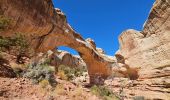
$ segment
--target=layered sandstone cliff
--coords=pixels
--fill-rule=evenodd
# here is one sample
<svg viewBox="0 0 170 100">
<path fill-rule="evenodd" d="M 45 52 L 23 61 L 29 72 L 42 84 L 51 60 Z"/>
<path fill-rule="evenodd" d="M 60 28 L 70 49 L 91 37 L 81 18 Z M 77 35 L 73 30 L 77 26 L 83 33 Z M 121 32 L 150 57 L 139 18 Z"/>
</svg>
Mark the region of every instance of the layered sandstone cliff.
<svg viewBox="0 0 170 100">
<path fill-rule="evenodd" d="M 170 100 L 170 1 L 168 0 L 156 0 L 150 13 L 149 17 L 144 26 L 144 30 L 140 32 L 135 30 L 128 30 L 122 33 L 119 38 L 120 46 L 120 48 L 116 55 L 118 59 L 119 62 L 123 61 L 126 64 L 131 68 L 138 70 L 139 78 L 138 82 L 137 80 L 136 82 L 136 86 L 128 88 L 132 90 L 131 93 L 134 95 L 141 95 L 151 99 L 163 99 L 168 100 L 168 97 Z"/>
</svg>

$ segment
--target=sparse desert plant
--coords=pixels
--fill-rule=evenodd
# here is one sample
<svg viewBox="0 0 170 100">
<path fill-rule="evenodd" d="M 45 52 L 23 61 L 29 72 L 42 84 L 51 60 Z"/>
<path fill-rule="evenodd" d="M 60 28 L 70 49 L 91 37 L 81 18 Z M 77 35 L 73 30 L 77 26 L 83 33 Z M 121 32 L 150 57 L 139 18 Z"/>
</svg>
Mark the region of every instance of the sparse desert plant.
<svg viewBox="0 0 170 100">
<path fill-rule="evenodd" d="M 67 93 L 66 89 L 65 91 L 64 88 L 63 84 L 58 84 L 55 89 L 53 93 L 54 93 L 55 96 L 55 94 L 62 95 L 66 95 Z"/>
<path fill-rule="evenodd" d="M 1 50 L 0 48 L 1 51 L 6 50 L 8 50 L 12 48 L 12 47 L 16 47 L 14 48 L 17 49 L 19 55 L 20 54 L 26 52 L 26 51 L 29 47 L 29 44 L 27 43 L 29 43 L 24 35 L 21 34 L 23 33 L 14 33 L 16 34 L 12 37 L 0 37 L 0 46 Z"/>
<path fill-rule="evenodd" d="M 91 90 L 92 93 L 96 95 L 101 97 L 102 99 L 107 100 L 120 100 L 111 90 L 104 86 L 99 86 L 93 85 L 95 86 L 92 86 L 90 90 Z"/>
<path fill-rule="evenodd" d="M 83 93 L 85 93 L 82 86 L 78 86 L 77 88 L 70 93 L 68 95 L 71 100 L 88 100 L 88 96 L 85 94 Z"/>
<path fill-rule="evenodd" d="M 12 20 L 9 18 L 2 15 L 0 15 L 0 31 L 4 31 L 4 30 L 9 28 L 10 25 Z"/>
<path fill-rule="evenodd" d="M 68 80 L 68 78 L 63 70 L 59 70 L 57 74 L 62 80 Z"/>
<path fill-rule="evenodd" d="M 73 93 L 76 95 L 77 96 L 82 97 L 83 95 L 83 91 L 84 91 L 82 86 L 78 86 Z M 75 92 L 76 93 L 74 93 L 74 92 Z M 85 95 L 84 94 L 84 96 L 85 96 Z"/>
<path fill-rule="evenodd" d="M 9 49 L 12 44 L 13 43 L 11 43 L 9 38 L 0 37 L 0 50 L 2 51 L 6 49 Z"/>
<path fill-rule="evenodd" d="M 80 69 L 82 68 L 71 67 L 63 65 L 60 65 L 58 68 L 58 70 L 57 75 L 62 79 L 67 80 L 71 80 L 75 78 L 76 77 L 82 76 L 84 74 L 82 73 L 86 71 L 84 68 Z"/>
<path fill-rule="evenodd" d="M 30 45 L 28 40 L 25 35 L 24 35 L 21 33 L 15 33 L 15 35 L 11 37 L 0 37 L 0 51 L 3 52 L 11 51 L 9 52 L 17 56 L 17 62 L 19 63 L 23 63 L 22 61 L 22 57 L 24 56 L 28 56 L 33 54 L 32 50 L 29 45 Z"/>
<path fill-rule="evenodd" d="M 74 73 L 75 70 L 70 68 L 70 67 L 64 65 L 60 65 L 58 68 L 58 74 L 56 75 L 59 75 L 61 79 L 67 80 L 71 80 L 75 77 L 74 76 L 75 71 Z"/>
<path fill-rule="evenodd" d="M 49 84 L 53 87 L 55 87 L 57 83 L 55 79 L 55 75 L 54 77 L 55 72 L 55 68 L 53 66 L 49 66 L 48 64 L 41 62 L 37 62 L 39 63 L 33 63 L 29 65 L 27 70 L 25 71 L 23 76 L 27 78 L 29 78 L 33 80 L 33 83 L 38 83 L 44 80 L 48 80 Z"/>
<path fill-rule="evenodd" d="M 12 39 L 11 37 L 11 42 L 13 42 L 15 46 L 18 46 L 19 50 L 20 53 L 24 53 L 29 46 L 29 43 L 25 35 L 22 35 L 22 33 L 15 33 L 15 35 Z"/>
<path fill-rule="evenodd" d="M 48 80 L 45 79 L 39 82 L 39 83 L 42 88 L 46 88 L 49 84 L 50 85 Z"/>
<path fill-rule="evenodd" d="M 14 71 L 17 77 L 22 77 L 22 74 L 23 70 L 19 68 L 12 68 Z"/>
</svg>

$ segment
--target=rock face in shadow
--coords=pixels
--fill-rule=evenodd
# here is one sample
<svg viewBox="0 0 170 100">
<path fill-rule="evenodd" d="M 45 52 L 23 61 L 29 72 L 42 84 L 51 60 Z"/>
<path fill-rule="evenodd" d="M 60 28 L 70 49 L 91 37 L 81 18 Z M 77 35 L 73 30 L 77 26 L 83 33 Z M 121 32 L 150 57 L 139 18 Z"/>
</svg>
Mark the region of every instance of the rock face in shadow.
<svg viewBox="0 0 170 100">
<path fill-rule="evenodd" d="M 1 0 L 0 3 L 0 14 L 11 19 L 12 23 L 10 27 L 6 30 L 0 32 L 1 37 L 2 36 L 10 36 L 14 35 L 15 32 L 19 32 L 23 34 L 28 37 L 30 44 L 35 51 L 38 52 L 46 52 L 46 51 L 55 49 L 58 46 L 67 46 L 74 49 L 78 51 L 80 55 L 85 62 L 88 68 L 88 72 L 90 76 L 90 82 L 93 83 L 98 83 L 102 80 L 109 76 L 111 71 L 111 67 L 114 62 L 114 61 L 110 59 L 106 56 L 101 56 L 94 46 L 88 42 L 85 41 L 80 35 L 81 34 L 76 33 L 67 22 L 66 20 L 66 16 L 58 9 L 54 9 L 52 2 L 52 0 Z"/>
<path fill-rule="evenodd" d="M 0 58 L 0 76 L 3 77 L 7 77 L 12 78 L 16 77 L 16 75 L 13 69 L 11 68 L 9 63 L 6 59 Z"/>
<path fill-rule="evenodd" d="M 135 68 L 138 70 L 139 78 L 140 82 L 138 80 L 135 87 L 140 89 L 131 88 L 133 89 L 134 95 L 141 95 L 147 97 L 145 98 L 157 99 L 161 99 L 168 100 L 168 98 L 170 98 L 170 49 L 170 1 L 168 0 L 156 0 L 150 13 L 149 17 L 144 26 L 144 30 L 140 32 L 135 30 L 128 30 L 122 33 L 119 38 L 120 46 L 120 48 L 116 55 L 120 55 L 124 58 L 124 63 L 128 65 L 131 68 Z M 121 63 L 122 59 L 118 59 Z"/>
</svg>

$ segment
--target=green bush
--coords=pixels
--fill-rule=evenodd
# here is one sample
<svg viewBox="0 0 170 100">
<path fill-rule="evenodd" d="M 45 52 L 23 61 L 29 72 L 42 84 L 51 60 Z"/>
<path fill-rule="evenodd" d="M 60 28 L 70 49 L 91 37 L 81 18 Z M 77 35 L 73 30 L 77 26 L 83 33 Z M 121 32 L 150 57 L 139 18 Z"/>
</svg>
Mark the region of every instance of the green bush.
<svg viewBox="0 0 170 100">
<path fill-rule="evenodd" d="M 20 33 L 16 33 L 13 37 L 0 37 L 0 46 L 1 50 L 8 49 L 9 51 L 10 48 L 15 46 L 16 48 L 17 50 L 18 48 L 19 53 L 22 53 L 26 51 L 27 48 L 28 50 L 29 45 L 27 40 L 25 36 Z"/>
<path fill-rule="evenodd" d="M 12 44 L 9 39 L 10 38 L 6 38 L 0 37 L 0 46 L 1 50 L 0 48 L 1 52 L 3 49 L 9 49 Z"/>
<path fill-rule="evenodd" d="M 14 37 L 9 40 L 13 43 L 13 46 L 18 46 L 19 50 L 20 54 L 21 53 L 25 52 L 28 47 L 29 47 L 29 43 L 25 36 L 23 35 L 21 34 L 23 33 L 16 33 Z"/>
<path fill-rule="evenodd" d="M 0 31 L 5 31 L 3 30 L 8 29 L 11 23 L 11 19 L 4 16 L 0 15 Z"/>
<path fill-rule="evenodd" d="M 17 62 L 19 63 L 23 63 L 22 61 L 22 57 L 27 55 L 28 56 L 32 55 L 32 52 L 29 46 L 29 42 L 27 38 L 23 35 L 21 34 L 23 33 L 15 33 L 15 35 L 11 37 L 2 37 L 1 35 L 0 40 L 0 52 L 2 52 L 13 51 L 11 52 L 17 56 Z"/>
<path fill-rule="evenodd" d="M 63 65 L 60 65 L 58 68 L 58 75 L 59 75 L 61 79 L 70 80 L 72 80 L 76 77 L 82 76 L 84 71 L 85 73 L 86 71 L 86 69 L 85 68 L 71 67 Z"/>
<path fill-rule="evenodd" d="M 31 54 L 29 46 L 29 42 L 27 40 L 25 36 L 20 33 L 14 33 L 16 34 L 12 37 L 2 37 L 1 35 L 0 40 L 0 52 L 6 52 L 10 51 L 10 53 L 12 53 L 17 56 L 17 61 L 15 62 L 20 63 L 25 63 L 22 61 L 22 57 L 27 55 L 28 56 Z"/>
<path fill-rule="evenodd" d="M 43 62 L 39 62 L 37 63 L 33 63 L 29 65 L 27 70 L 24 72 L 23 76 L 27 78 L 29 78 L 33 80 L 33 83 L 38 83 L 44 80 L 48 80 L 49 84 L 54 87 L 56 86 L 57 82 L 56 82 L 54 74 L 55 74 L 55 68 L 53 66 L 49 66 L 49 65 Z"/>
<path fill-rule="evenodd" d="M 117 97 L 116 97 L 114 93 L 110 90 L 104 86 L 99 86 L 93 85 L 95 86 L 92 86 L 90 90 L 91 90 L 92 93 L 96 95 L 101 97 L 102 99 L 107 100 L 121 100 Z"/>
</svg>

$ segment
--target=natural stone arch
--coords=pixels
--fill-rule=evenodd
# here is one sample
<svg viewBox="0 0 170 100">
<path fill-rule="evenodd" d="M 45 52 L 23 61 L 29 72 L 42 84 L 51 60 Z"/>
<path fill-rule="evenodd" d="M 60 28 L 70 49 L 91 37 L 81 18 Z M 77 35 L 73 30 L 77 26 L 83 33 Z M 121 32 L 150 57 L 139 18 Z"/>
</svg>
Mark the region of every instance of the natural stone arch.
<svg viewBox="0 0 170 100">
<path fill-rule="evenodd" d="M 15 32 L 19 32 L 22 33 L 27 36 L 27 37 L 31 42 L 31 46 L 37 53 L 40 52 L 45 52 L 49 50 L 52 50 L 58 46 L 66 46 L 74 49 L 79 52 L 79 53 L 82 58 L 86 63 L 88 67 L 88 71 L 90 76 L 90 82 L 98 84 L 101 78 L 101 80 L 105 79 L 105 78 L 110 75 L 111 71 L 112 64 L 114 63 L 114 60 L 98 52 L 95 47 L 95 43 L 92 41 L 85 41 L 80 35 L 75 32 L 67 22 L 66 20 L 66 16 L 58 9 L 54 9 L 53 5 L 51 0 L 31 0 L 27 1 L 23 0 L 1 0 L 0 3 L 0 13 L 5 16 L 10 18 L 13 22 L 9 29 L 4 31 L 0 33 L 1 36 L 10 36 L 14 35 Z"/>
<path fill-rule="evenodd" d="M 114 63 L 114 60 L 110 59 L 105 56 L 100 54 L 94 47 L 90 41 L 86 41 L 79 36 L 78 34 L 73 31 L 71 27 L 67 27 L 67 31 L 68 29 L 70 33 L 69 33 L 62 31 L 61 32 L 63 33 L 53 33 L 48 35 L 44 38 L 44 42 L 41 42 L 41 44 L 38 48 L 37 51 L 40 52 L 44 52 L 49 50 L 53 50 L 55 48 L 59 46 L 66 46 L 76 50 L 79 54 L 80 56 L 85 62 L 87 66 L 88 71 L 90 78 L 90 82 L 92 83 L 99 84 L 105 80 L 102 80 L 106 78 L 110 75 L 111 71 L 112 64 Z M 61 42 L 59 41 L 53 41 L 52 44 L 49 45 L 47 41 L 55 40 L 59 40 L 60 39 L 66 40 Z M 76 34 L 74 37 L 70 35 L 75 34 Z M 77 34 L 78 37 L 76 37 Z M 58 35 L 59 34 L 61 35 Z"/>
</svg>

